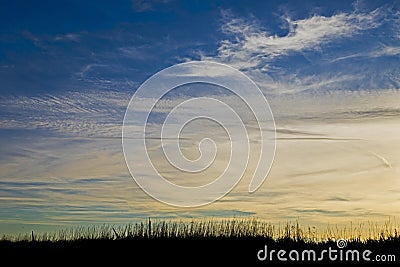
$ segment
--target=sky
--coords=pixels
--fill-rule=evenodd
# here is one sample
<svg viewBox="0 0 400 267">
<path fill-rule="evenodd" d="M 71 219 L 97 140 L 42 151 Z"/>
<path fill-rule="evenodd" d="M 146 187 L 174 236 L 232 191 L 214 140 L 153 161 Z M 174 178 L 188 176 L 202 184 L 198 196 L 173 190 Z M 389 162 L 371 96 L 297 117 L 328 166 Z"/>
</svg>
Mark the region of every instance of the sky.
<svg viewBox="0 0 400 267">
<path fill-rule="evenodd" d="M 379 222 L 399 214 L 400 204 L 400 2 L 393 1 L 133 1 L 0 1 L 0 233 L 23 233 L 32 231 L 50 231 L 71 226 L 126 223 L 151 217 L 172 219 L 213 217 L 254 216 L 276 223 L 297 220 L 306 225 L 321 225 L 371 221 Z M 154 74 L 172 65 L 191 61 L 208 61 L 226 64 L 241 71 L 253 80 L 268 100 L 276 124 L 276 145 L 275 158 L 267 179 L 256 192 L 249 194 L 248 187 L 256 163 L 253 153 L 242 180 L 229 194 L 214 203 L 195 208 L 178 208 L 158 202 L 142 191 L 132 178 L 125 162 L 121 141 L 123 119 L 130 100 L 141 84 Z M 189 86 L 159 101 L 156 121 L 187 98 L 217 94 L 228 103 L 237 103 L 215 88 Z M 189 181 L 175 170 L 167 170 L 159 153 L 153 157 L 165 174 L 179 184 L 201 184 L 211 178 L 208 174 Z M 222 136 L 219 127 L 206 123 L 195 126 L 190 133 L 196 138 Z M 211 171 L 219 173 L 227 148 L 225 139 L 221 144 L 222 154 Z M 188 147 L 187 156 L 196 158 L 197 147 Z"/>
</svg>

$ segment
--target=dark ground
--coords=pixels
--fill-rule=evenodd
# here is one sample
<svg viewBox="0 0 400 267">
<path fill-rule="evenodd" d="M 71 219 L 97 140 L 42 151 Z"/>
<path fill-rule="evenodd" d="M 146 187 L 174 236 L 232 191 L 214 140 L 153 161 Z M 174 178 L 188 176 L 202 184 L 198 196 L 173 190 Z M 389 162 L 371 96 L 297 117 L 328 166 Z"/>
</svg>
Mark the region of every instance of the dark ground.
<svg viewBox="0 0 400 267">
<path fill-rule="evenodd" d="M 117 266 L 124 264 L 130 266 L 146 265 L 153 266 L 163 265 L 174 266 L 192 266 L 196 264 L 211 266 L 218 264 L 225 266 L 229 264 L 249 266 L 271 266 L 284 265 L 301 266 L 341 265 L 345 264 L 345 260 L 339 261 L 340 251 L 337 247 L 335 242 L 313 244 L 288 240 L 275 241 L 262 238 L 184 238 L 168 239 L 156 238 L 152 239 L 144 238 L 132 238 L 134 239 L 110 240 L 88 240 L 45 242 L 26 241 L 18 242 L 0 241 L 0 256 L 3 262 L 10 262 L 16 265 L 28 264 L 33 265 L 58 265 L 62 264 L 85 265 L 92 265 L 97 264 Z M 383 266 L 388 265 L 397 266 L 400 259 L 400 239 L 384 240 L 365 243 L 350 242 L 343 250 L 344 254 L 348 250 L 358 249 L 360 253 L 360 261 L 348 261 L 351 266 L 379 265 Z M 295 249 L 301 253 L 304 250 L 316 250 L 317 259 L 325 248 L 327 251 L 330 247 L 337 251 L 338 258 L 335 262 L 330 260 L 327 253 L 322 261 L 311 261 L 307 260 L 298 262 L 290 260 L 288 255 L 291 250 Z M 269 257 L 263 261 L 258 260 L 257 253 L 266 246 L 268 251 L 275 250 L 272 262 Z M 374 260 L 377 254 L 384 255 L 395 255 L 397 262 L 378 262 Z M 288 261 L 284 262 L 278 260 L 276 253 L 281 249 L 285 250 Z M 362 259 L 362 252 L 367 249 L 371 251 L 369 262 Z M 264 256 L 263 251 L 260 256 Z"/>
</svg>

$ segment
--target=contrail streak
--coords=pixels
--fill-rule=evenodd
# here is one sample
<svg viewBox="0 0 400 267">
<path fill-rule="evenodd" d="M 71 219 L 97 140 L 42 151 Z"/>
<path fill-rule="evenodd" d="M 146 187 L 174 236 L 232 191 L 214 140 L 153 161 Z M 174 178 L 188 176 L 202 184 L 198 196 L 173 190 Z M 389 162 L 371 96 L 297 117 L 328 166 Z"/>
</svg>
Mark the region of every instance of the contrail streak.
<svg viewBox="0 0 400 267">
<path fill-rule="evenodd" d="M 373 154 L 373 155 L 382 161 L 388 168 L 392 168 L 392 166 L 387 160 L 387 159 L 380 155 L 374 152 L 370 151 L 368 152 L 372 154 Z"/>
</svg>

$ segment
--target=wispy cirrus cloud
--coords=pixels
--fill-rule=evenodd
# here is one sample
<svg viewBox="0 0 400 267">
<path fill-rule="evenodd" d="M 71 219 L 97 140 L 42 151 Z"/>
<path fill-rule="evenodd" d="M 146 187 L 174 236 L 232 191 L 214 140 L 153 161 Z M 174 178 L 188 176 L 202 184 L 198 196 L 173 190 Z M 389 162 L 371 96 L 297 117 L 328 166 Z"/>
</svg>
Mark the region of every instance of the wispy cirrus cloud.
<svg viewBox="0 0 400 267">
<path fill-rule="evenodd" d="M 400 55 L 400 46 L 389 46 L 383 45 L 378 48 L 368 52 L 357 53 L 339 57 L 332 60 L 331 62 L 339 61 L 342 60 L 346 60 L 354 58 L 362 57 L 373 58 L 377 58 L 385 56 L 395 56 Z"/>
<path fill-rule="evenodd" d="M 76 42 L 80 41 L 81 35 L 82 34 L 74 33 L 66 33 L 68 34 L 63 34 L 55 35 L 57 36 L 53 39 L 56 41 L 72 41 Z"/>
<path fill-rule="evenodd" d="M 154 9 L 154 5 L 161 4 L 165 4 L 171 1 L 172 0 L 156 0 L 152 1 L 140 0 L 132 0 L 132 7 L 135 12 L 142 12 L 153 11 Z"/>
<path fill-rule="evenodd" d="M 375 90 L 400 88 L 399 70 L 396 58 L 400 53 L 395 23 L 398 19 L 398 13 L 386 4 L 369 10 L 356 8 L 352 11 L 344 11 L 330 15 L 320 15 L 304 16 L 294 19 L 286 15 L 280 18 L 287 33 L 278 33 L 267 31 L 268 26 L 262 19 L 251 16 L 246 18 L 237 16 L 230 11 L 222 11 L 222 19 L 221 32 L 227 37 L 220 41 L 218 49 L 214 55 L 201 54 L 201 59 L 226 63 L 241 70 L 254 80 L 266 94 L 289 94 L 307 91 L 342 90 Z"/>
<path fill-rule="evenodd" d="M 400 55 L 400 46 L 383 46 L 383 47 L 379 49 L 368 54 L 368 56 L 374 57 L 389 56 L 393 56 Z"/>
<path fill-rule="evenodd" d="M 263 67 L 268 69 L 268 62 L 275 58 L 287 55 L 293 52 L 299 52 L 310 49 L 318 49 L 320 45 L 342 38 L 349 37 L 361 31 L 375 28 L 379 26 L 384 15 L 382 9 L 377 9 L 369 13 L 341 13 L 328 17 L 317 15 L 308 18 L 296 20 L 289 18 L 285 18 L 289 30 L 287 35 L 283 36 L 271 35 L 260 27 L 243 19 L 234 17 L 230 12 L 223 12 L 224 23 L 221 28 L 222 32 L 229 36 L 234 36 L 234 38 L 223 40 L 218 49 L 218 53 L 215 59 L 231 64 L 239 68 L 244 68 Z"/>
<path fill-rule="evenodd" d="M 0 132 L 7 139 L 1 139 L 0 170 L 0 225 L 9 231 L 25 231 L 14 226 L 32 224 L 36 232 L 40 224 L 53 224 L 62 227 L 79 224 L 102 222 L 119 223 L 132 221 L 148 217 L 176 218 L 181 217 L 253 215 L 277 222 L 300 218 L 307 223 L 333 222 L 338 223 L 345 220 L 356 220 L 367 214 L 369 219 L 379 220 L 394 212 L 399 203 L 397 191 L 392 188 L 398 184 L 399 162 L 399 112 L 397 91 L 378 92 L 337 92 L 325 95 L 298 98 L 289 96 L 272 98 L 270 102 L 277 119 L 279 151 L 267 183 L 254 195 L 246 194 L 252 171 L 245 174 L 242 180 L 229 195 L 218 202 L 195 210 L 179 209 L 161 204 L 147 196 L 132 180 L 126 167 L 121 149 L 121 123 L 130 95 L 122 92 L 102 92 L 96 91 L 42 96 L 0 98 L 0 119 L 7 119 L 19 124 L 18 129 L 2 125 Z M 176 175 L 173 170 L 165 170 L 163 164 L 159 164 L 160 170 L 177 183 L 187 184 L 205 181 Z M 181 99 L 165 99 L 154 112 L 165 112 L 167 106 L 176 106 Z M 211 133 L 217 137 L 219 132 L 211 125 L 202 125 L 201 131 L 196 134 Z M 324 201 L 338 198 L 349 199 L 345 209 L 340 201 Z M 197 152 L 198 146 L 187 146 L 187 152 Z M 43 135 L 44 130 L 50 129 L 52 134 Z M 215 168 L 225 167 L 222 161 Z M 310 190 L 317 193 L 310 196 Z M 157 157 L 163 154 L 151 154 Z M 388 200 L 394 205 L 388 206 Z"/>
<path fill-rule="evenodd" d="M 103 137 L 120 137 L 122 121 L 125 109 L 130 97 L 130 93 L 118 92 L 69 92 L 58 94 L 52 94 L 37 96 L 12 96 L 0 97 L 0 129 L 46 129 L 70 136 Z"/>
</svg>

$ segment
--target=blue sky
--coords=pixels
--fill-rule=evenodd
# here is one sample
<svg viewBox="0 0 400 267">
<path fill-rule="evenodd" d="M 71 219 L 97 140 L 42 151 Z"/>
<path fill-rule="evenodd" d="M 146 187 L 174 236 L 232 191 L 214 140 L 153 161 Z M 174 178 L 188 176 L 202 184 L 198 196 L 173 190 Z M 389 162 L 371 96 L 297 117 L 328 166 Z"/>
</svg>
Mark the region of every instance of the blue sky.
<svg viewBox="0 0 400 267">
<path fill-rule="evenodd" d="M 310 224 L 323 224 L 331 221 L 342 222 L 341 218 L 381 220 L 395 214 L 400 206 L 397 177 L 400 169 L 399 141 L 400 35 L 400 3 L 396 1 L 305 1 L 161 1 L 154 1 L 13 1 L 0 1 L 0 228 L 0 232 L 18 232 L 33 228 L 43 230 L 88 223 L 121 222 L 149 217 L 185 217 L 253 215 L 273 221 L 282 221 L 299 218 Z M 269 99 L 278 129 L 278 151 L 269 180 L 252 199 L 240 193 L 241 187 L 218 203 L 197 209 L 177 209 L 158 203 L 143 193 L 131 179 L 123 159 L 121 144 L 121 126 L 127 103 L 139 85 L 155 73 L 169 66 L 192 60 L 209 60 L 227 64 L 242 71 L 254 80 Z M 303 144 L 301 140 L 316 135 L 332 138 L 332 142 L 310 139 Z M 337 177 L 343 177 L 340 183 L 334 182 Z M 354 186 L 361 183 L 365 186 L 358 189 Z M 392 201 L 391 209 L 384 205 Z M 348 184 L 344 189 L 337 184 Z"/>
<path fill-rule="evenodd" d="M 245 5 L 238 1 L 191 1 L 187 2 L 169 1 L 120 1 L 117 5 L 102 1 L 83 4 L 78 1 L 42 1 L 35 3 L 28 1 L 2 1 L 1 18 L 1 43 L 0 47 L 2 94 L 11 94 L 96 89 L 129 90 L 159 70 L 182 61 L 207 57 L 235 65 L 245 70 L 246 66 L 241 66 L 241 61 L 257 60 L 253 67 L 264 70 L 278 80 L 287 80 L 292 75 L 311 79 L 315 75 L 325 74 L 319 79 L 331 80 L 342 74 L 358 76 L 351 79 L 352 83 L 347 89 L 362 88 L 375 89 L 381 87 L 398 87 L 396 75 L 390 76 L 389 70 L 398 70 L 397 60 L 398 52 L 398 3 L 390 1 L 339 1 L 323 3 L 309 1 L 305 4 L 295 1 L 251 1 Z M 261 36 L 275 38 L 269 47 L 250 47 L 247 52 L 243 47 L 253 41 L 260 41 Z M 334 90 L 344 86 L 338 81 L 331 86 Z M 384 75 L 376 75 L 377 66 Z M 293 45 L 285 47 L 285 41 Z M 331 76 L 324 77 L 327 70 Z M 247 53 L 242 55 L 237 50 Z"/>
</svg>

